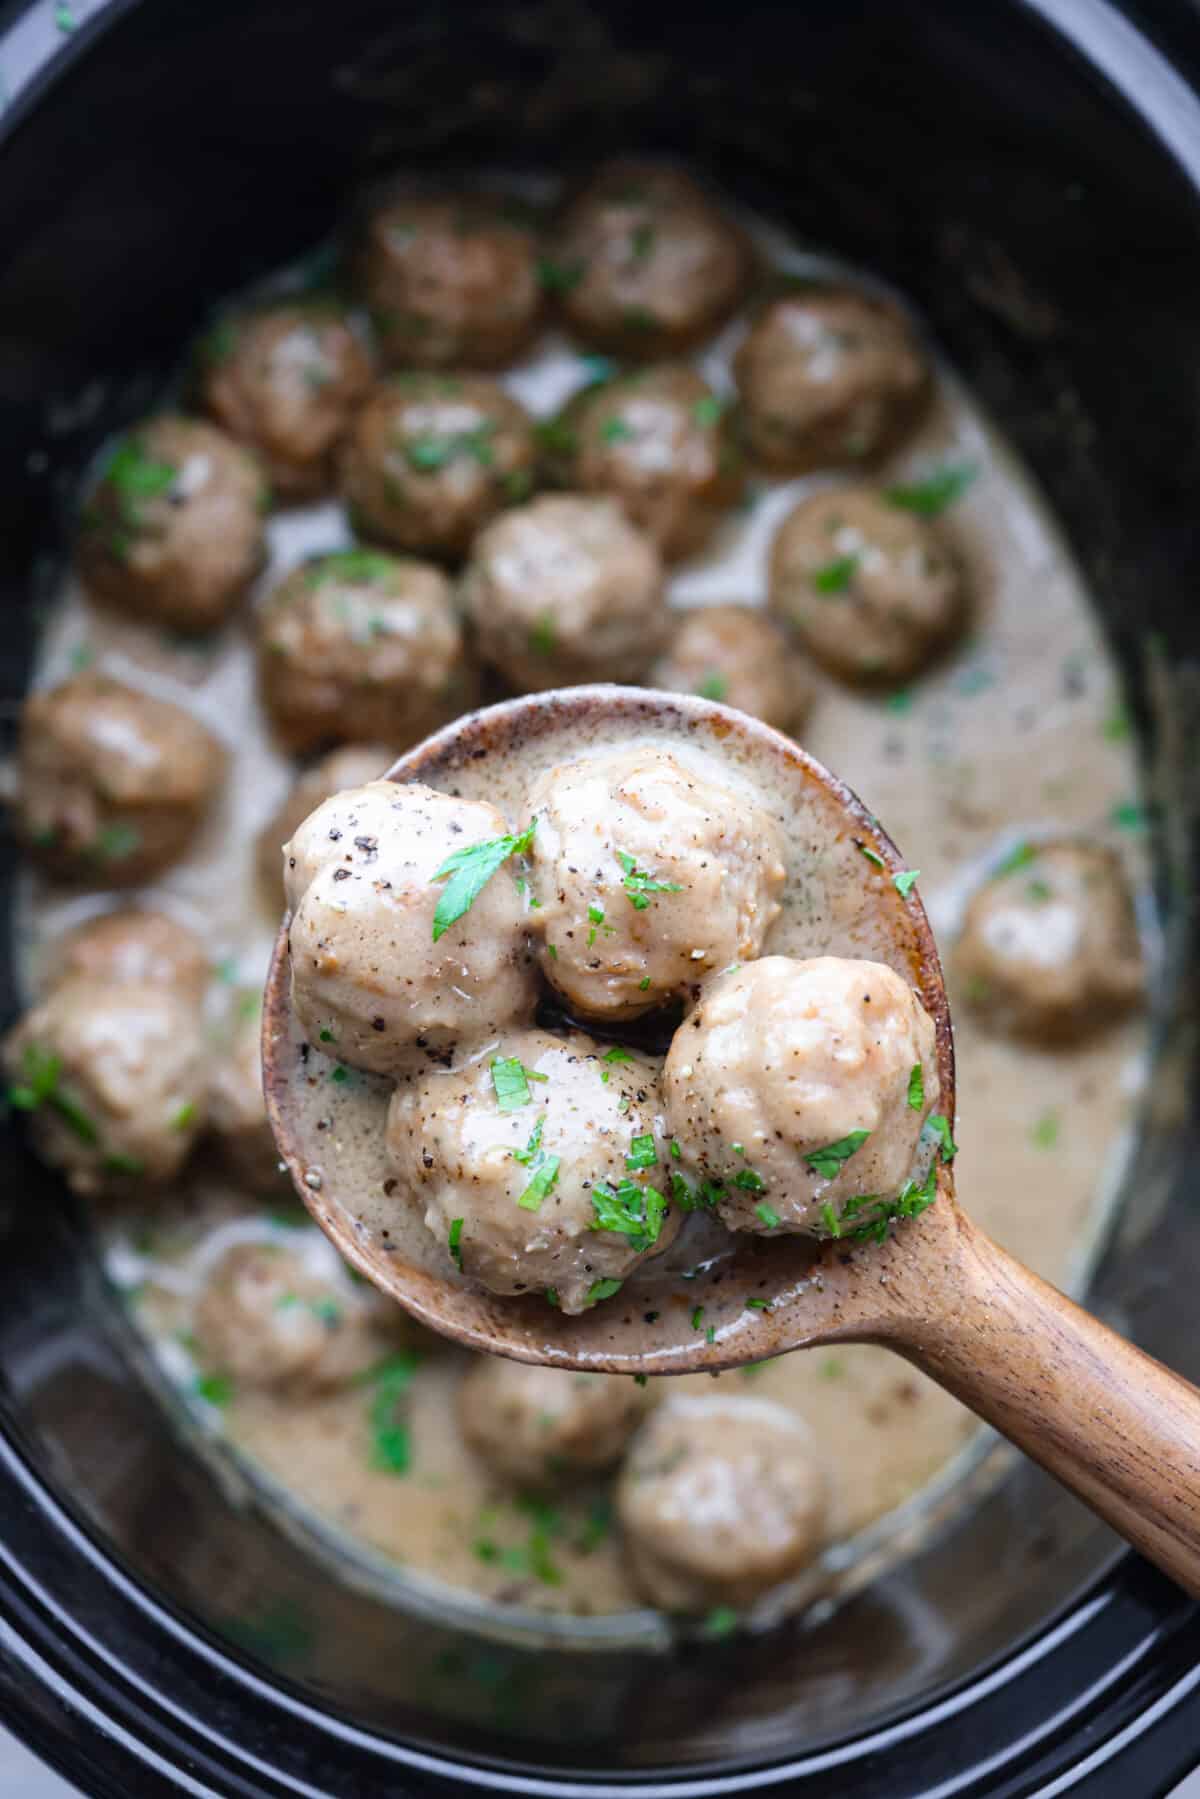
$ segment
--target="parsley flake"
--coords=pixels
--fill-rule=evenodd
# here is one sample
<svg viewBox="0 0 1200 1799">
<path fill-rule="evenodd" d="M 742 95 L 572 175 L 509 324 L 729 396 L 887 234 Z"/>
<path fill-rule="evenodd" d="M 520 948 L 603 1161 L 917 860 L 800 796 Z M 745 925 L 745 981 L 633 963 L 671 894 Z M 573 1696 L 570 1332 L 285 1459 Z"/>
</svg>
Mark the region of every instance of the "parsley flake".
<svg viewBox="0 0 1200 1799">
<path fill-rule="evenodd" d="M 694 689 L 697 696 L 716 702 L 723 701 L 728 691 L 729 683 L 727 677 L 718 672 L 711 672 Z"/>
<path fill-rule="evenodd" d="M 863 856 L 876 867 L 882 870 L 885 866 L 884 860 L 878 852 L 868 845 L 859 842 L 858 847 Z"/>
<path fill-rule="evenodd" d="M 811 573 L 811 584 L 816 591 L 823 594 L 834 594 L 847 591 L 858 568 L 860 557 L 856 554 L 848 554 L 829 561 Z"/>
<path fill-rule="evenodd" d="M 623 872 L 623 884 L 626 894 L 637 911 L 645 911 L 651 903 L 650 896 L 655 894 L 681 892 L 683 887 L 678 883 L 657 881 L 644 871 L 639 869 L 634 858 L 626 852 L 618 850 L 614 852 Z"/>
<path fill-rule="evenodd" d="M 372 1466 L 379 1471 L 399 1475 L 408 1474 L 411 1462 L 411 1445 L 407 1414 L 408 1389 L 422 1358 L 417 1351 L 398 1351 L 368 1372 L 374 1390 L 368 1412 L 372 1438 Z"/>
<path fill-rule="evenodd" d="M 556 1155 L 547 1155 L 539 1149 L 536 1153 L 537 1157 L 529 1182 L 517 1200 L 518 1207 L 527 1211 L 538 1212 L 557 1181 L 561 1159 Z"/>
<path fill-rule="evenodd" d="M 459 1217 L 452 1220 L 449 1227 L 448 1240 L 448 1251 L 461 1273 L 463 1269 L 463 1262 L 461 1242 L 465 1218 Z"/>
<path fill-rule="evenodd" d="M 781 1224 L 780 1216 L 766 1202 L 761 1202 L 754 1207 L 757 1216 L 766 1228 L 770 1230 L 776 1229 Z"/>
<path fill-rule="evenodd" d="M 972 464 L 945 466 L 914 482 L 896 484 L 884 489 L 884 497 L 890 506 L 926 517 L 936 516 L 961 497 L 973 483 L 978 472 Z"/>
<path fill-rule="evenodd" d="M 632 1137 L 630 1151 L 626 1156 L 626 1167 L 633 1173 L 655 1166 L 658 1160 L 657 1148 L 652 1134 L 648 1133 Z"/>
<path fill-rule="evenodd" d="M 902 898 L 907 898 L 920 875 L 920 869 L 913 869 L 900 871 L 891 878 L 896 890 Z"/>
<path fill-rule="evenodd" d="M 600 1279 L 593 1283 L 589 1289 L 586 1298 L 588 1305 L 613 1297 L 621 1289 L 622 1281 L 610 1277 Z"/>
<path fill-rule="evenodd" d="M 808 1166 L 822 1179 L 829 1180 L 836 1178 L 845 1162 L 862 1147 L 872 1133 L 868 1130 L 855 1130 L 844 1137 L 805 1155 L 804 1159 Z"/>
<path fill-rule="evenodd" d="M 469 910 L 489 881 L 513 855 L 524 854 L 529 850 L 536 828 L 536 819 L 519 835 L 510 834 L 464 847 L 450 855 L 432 877 L 434 881 L 446 881 L 447 885 L 438 900 L 433 919 L 432 936 L 435 943 Z"/>
<path fill-rule="evenodd" d="M 919 1062 L 911 1068 L 907 1091 L 907 1106 L 914 1111 L 920 1111 L 924 1104 L 925 1095 L 923 1065 Z"/>
<path fill-rule="evenodd" d="M 516 1057 L 496 1057 L 490 1064 L 493 1087 L 500 1110 L 505 1112 L 520 1109 L 532 1102 L 528 1081 L 548 1081 L 549 1076 L 528 1068 Z"/>
<path fill-rule="evenodd" d="M 747 1167 L 739 1170 L 733 1177 L 732 1183 L 735 1188 L 751 1192 L 761 1192 L 765 1190 L 766 1184 L 762 1177 L 752 1168 Z"/>
<path fill-rule="evenodd" d="M 60 1085 L 62 1062 L 60 1056 L 36 1044 L 25 1045 L 22 1057 L 23 1080 L 10 1085 L 7 1095 L 9 1104 L 16 1110 L 34 1112 L 44 1105 L 56 1114 L 79 1141 L 88 1146 L 95 1146 L 99 1140 L 96 1127 L 84 1111 Z"/>
<path fill-rule="evenodd" d="M 668 1203 L 660 1191 L 651 1185 L 642 1186 L 626 1177 L 614 1188 L 604 1181 L 597 1181 L 592 1188 L 592 1204 L 596 1215 L 589 1228 L 598 1231 L 607 1230 L 624 1236 L 631 1249 L 639 1253 L 651 1247 L 659 1238 Z"/>
</svg>

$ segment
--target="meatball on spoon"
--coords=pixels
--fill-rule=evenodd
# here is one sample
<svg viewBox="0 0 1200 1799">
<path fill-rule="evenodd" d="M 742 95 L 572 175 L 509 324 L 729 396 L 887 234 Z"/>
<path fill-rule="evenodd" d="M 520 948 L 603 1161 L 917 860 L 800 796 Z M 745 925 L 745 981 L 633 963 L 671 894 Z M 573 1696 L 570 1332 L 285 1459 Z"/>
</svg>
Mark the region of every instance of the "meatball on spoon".
<svg viewBox="0 0 1200 1799">
<path fill-rule="evenodd" d="M 958 1208 L 953 1187 L 954 1064 L 950 1020 L 938 953 L 911 873 L 878 822 L 843 784 L 781 735 L 744 715 L 698 698 L 608 687 L 586 687 L 527 697 L 462 718 L 399 759 L 388 779 L 476 802 L 528 794 L 550 770 L 588 753 L 646 745 L 718 763 L 751 813 L 756 801 L 781 827 L 787 862 L 783 906 L 759 962 L 717 972 L 676 1032 L 662 1087 L 670 1111 L 700 1057 L 673 1068 L 689 1032 L 734 1047 L 745 976 L 757 966 L 768 975 L 751 999 L 751 1041 L 774 1042 L 790 1021 L 772 1013 L 772 991 L 789 1001 L 788 966 L 810 982 L 856 958 L 857 1002 L 889 1003 L 885 988 L 907 986 L 926 1034 L 911 1070 L 915 1116 L 937 1103 L 922 1132 L 935 1148 L 925 1173 L 892 1204 L 815 1205 L 830 1227 L 824 1233 L 782 1220 L 745 1144 L 727 1145 L 746 1165 L 727 1176 L 723 1199 L 743 1202 L 744 1219 L 698 1210 L 625 1280 L 599 1279 L 596 1303 L 570 1316 L 547 1287 L 501 1298 L 462 1274 L 461 1218 L 437 1240 L 400 1200 L 384 1144 L 391 1083 L 336 1062 L 337 1046 L 313 1041 L 292 1009 L 288 919 L 278 939 L 264 1006 L 264 1079 L 271 1125 L 302 1200 L 350 1264 L 424 1323 L 473 1349 L 522 1361 L 642 1377 L 728 1369 L 813 1345 L 868 1341 L 894 1349 L 1010 1438 L 1191 1592 L 1200 1594 L 1200 1393 L 1093 1318 L 1000 1249 Z M 592 1017 L 595 1093 L 612 1096 L 604 1076 L 629 1078 L 628 1057 L 662 1051 L 626 1019 L 612 1031 Z M 668 1133 L 634 1137 L 661 1166 L 660 1185 L 689 1212 L 690 1168 Z M 857 1147 L 849 1136 L 808 1157 L 833 1191 Z M 536 1125 L 511 1132 L 545 1191 L 553 1180 Z M 635 865 L 628 874 L 631 916 L 641 897 L 666 906 L 674 894 Z M 531 1064 L 516 1096 L 532 1121 L 544 1087 Z M 477 1090 L 459 1108 L 472 1121 L 481 1113 Z M 520 801 L 512 800 L 508 829 L 521 832 Z M 759 1136 L 764 1171 L 775 1145 Z M 873 963 L 879 982 L 860 978 Z"/>
</svg>

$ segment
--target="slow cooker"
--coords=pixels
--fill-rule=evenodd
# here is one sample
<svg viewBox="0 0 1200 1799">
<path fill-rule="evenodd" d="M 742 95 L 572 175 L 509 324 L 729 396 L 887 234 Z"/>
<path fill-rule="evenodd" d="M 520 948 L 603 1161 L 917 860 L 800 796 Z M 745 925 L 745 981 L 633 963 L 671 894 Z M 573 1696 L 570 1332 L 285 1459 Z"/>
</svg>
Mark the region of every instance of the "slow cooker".
<svg viewBox="0 0 1200 1799">
<path fill-rule="evenodd" d="M 1173 1366 L 1198 1379 L 1197 1092 L 1200 624 L 1194 589 L 1199 558 L 1200 22 L 1180 0 L 971 0 L 634 7 L 628 0 L 523 0 L 402 10 L 381 0 L 182 4 L 175 0 L 23 0 L 0 9 L 0 532 L 5 720 L 14 718 L 74 479 L 103 437 L 144 410 L 176 352 L 219 296 L 307 247 L 362 177 L 390 166 L 509 159 L 565 170 L 626 145 L 682 152 L 729 189 L 875 269 L 908 294 L 1041 481 L 1099 600 L 1139 723 L 1166 944 L 1152 1083 L 1127 1192 L 1089 1297 L 1101 1314 Z M 1200 1759 L 1200 1611 L 1038 1472 L 1021 1465 L 914 1555 L 836 1611 L 744 1640 L 637 1649 L 596 1638 L 584 1654 L 397 1610 L 366 1579 L 340 1583 L 145 1397 L 137 1341 L 90 1253 L 84 1223 L 5 1123 L 0 1256 L 0 1716 L 92 1795 L 362 1795 L 465 1791 L 700 1795 L 778 1789 L 850 1799 L 1079 1793 L 1151 1799 Z M 7 952 L 0 965 L 5 1016 L 17 1009 Z M 15 860 L 10 844 L 0 880 L 7 907 Z"/>
</svg>

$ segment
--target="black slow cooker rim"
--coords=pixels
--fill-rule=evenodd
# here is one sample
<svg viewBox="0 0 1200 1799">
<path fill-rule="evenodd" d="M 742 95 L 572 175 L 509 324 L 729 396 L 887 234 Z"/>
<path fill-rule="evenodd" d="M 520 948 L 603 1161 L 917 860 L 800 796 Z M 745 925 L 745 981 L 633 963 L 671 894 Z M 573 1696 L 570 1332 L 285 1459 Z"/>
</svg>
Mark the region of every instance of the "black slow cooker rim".
<svg viewBox="0 0 1200 1799">
<path fill-rule="evenodd" d="M 283 1683 L 266 1679 L 119 1567 L 98 1535 L 57 1496 L 24 1445 L 18 1417 L 0 1400 L 0 1717 L 82 1790 L 95 1794 L 275 1795 L 384 1790 L 417 1794 L 477 1788 L 552 1796 L 585 1793 L 702 1795 L 803 1783 L 841 1768 L 876 1769 L 890 1799 L 985 1791 L 997 1796 L 1077 1790 L 1119 1796 L 1160 1794 L 1194 1764 L 1200 1742 L 1200 1610 L 1132 1554 L 1126 1555 L 1036 1634 L 936 1697 L 820 1753 L 721 1772 L 678 1770 L 625 1778 L 542 1774 L 510 1764 L 449 1758 L 354 1728 Z M 1200 64 L 1193 20 L 1189 37 L 1177 6 L 1150 4 L 1119 10 L 1107 0 L 1018 0 L 1123 101 L 1200 193 L 1200 102 L 1191 86 Z M 94 40 L 140 0 L 92 0 L 77 31 L 47 41 L 7 100 L 0 141 L 17 130 Z M 949 1719 L 969 1711 L 980 1744 L 1005 1743 L 948 1766 L 936 1734 Z M 12 0 L 0 10 L 0 43 L 34 13 L 54 14 L 46 0 Z M 1081 1688 L 1077 1652 L 1084 1632 L 1096 1638 L 1104 1676 Z M 261 1752 L 286 1740 L 288 1755 L 271 1766 Z"/>
</svg>

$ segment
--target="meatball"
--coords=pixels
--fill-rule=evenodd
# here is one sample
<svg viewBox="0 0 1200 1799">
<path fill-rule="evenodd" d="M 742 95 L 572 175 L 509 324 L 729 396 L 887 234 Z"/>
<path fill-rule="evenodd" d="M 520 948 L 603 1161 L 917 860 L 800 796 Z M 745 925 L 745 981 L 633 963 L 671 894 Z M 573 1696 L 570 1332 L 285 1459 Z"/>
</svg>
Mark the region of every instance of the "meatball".
<svg viewBox="0 0 1200 1799">
<path fill-rule="evenodd" d="M 192 998 L 159 982 L 106 982 L 80 979 L 63 983 L 18 1023 L 5 1042 L 3 1054 L 11 1105 L 29 1112 L 37 1151 L 51 1165 L 61 1169 L 71 1187 L 84 1196 L 118 1195 L 169 1181 L 182 1167 L 204 1122 L 206 1058 L 198 1009 Z"/>
<path fill-rule="evenodd" d="M 692 693 L 733 706 L 782 731 L 796 730 L 809 711 L 814 695 L 812 676 L 804 659 L 794 651 L 778 626 L 760 610 L 734 604 L 717 604 L 688 609 L 680 618 L 668 650 L 652 667 L 648 679 L 651 686 L 679 692 Z"/>
<path fill-rule="evenodd" d="M 114 984 L 163 984 L 200 1004 L 210 978 L 210 964 L 205 946 L 194 931 L 163 912 L 131 908 L 105 913 L 76 927 L 51 946 L 43 978 L 47 987 L 78 979 Z"/>
<path fill-rule="evenodd" d="M 805 289 L 777 299 L 765 309 L 739 347 L 734 359 L 746 440 L 754 456 L 773 468 L 792 472 L 873 462 L 913 426 L 931 390 L 929 371 L 907 319 L 895 306 L 853 291 Z"/>
<path fill-rule="evenodd" d="M 428 374 L 397 375 L 381 385 L 359 416 L 342 457 L 342 487 L 358 531 L 406 550 L 441 557 L 462 558 L 479 530 L 504 506 L 527 499 L 533 488 L 536 450 L 533 422 L 522 406 L 494 381 L 482 376 Z"/>
<path fill-rule="evenodd" d="M 546 771 L 530 796 L 537 827 L 532 846 L 530 926 L 539 940 L 542 971 L 573 1011 L 587 1018 L 629 1019 L 673 999 L 692 996 L 704 979 L 733 960 L 756 956 L 780 908 L 778 899 L 785 877 L 782 839 L 777 825 L 745 791 L 725 785 L 705 757 L 681 759 L 669 750 L 641 746 L 598 754 Z"/>
<path fill-rule="evenodd" d="M 362 786 L 383 775 L 396 759 L 396 752 L 381 745 L 351 743 L 329 753 L 299 776 L 271 819 L 258 834 L 256 848 L 259 875 L 264 891 L 273 906 L 281 900 L 284 846 L 303 822 L 324 800 L 341 791 Z"/>
<path fill-rule="evenodd" d="M 697 1178 L 727 1228 L 770 1235 L 783 1231 L 838 1235 L 844 1218 L 868 1221 L 861 1200 L 893 1201 L 915 1176 L 924 1123 L 940 1097 L 934 1024 L 902 977 L 878 962 L 830 957 L 801 960 L 770 956 L 726 972 L 704 989 L 700 1003 L 674 1036 L 663 1069 L 664 1101 L 671 1131 L 681 1147 L 680 1172 Z"/>
<path fill-rule="evenodd" d="M 384 358 L 390 366 L 491 368 L 511 362 L 535 333 L 542 297 L 535 236 L 497 196 L 458 194 L 431 195 L 397 194 L 376 207 L 366 219 L 357 273 Z"/>
<path fill-rule="evenodd" d="M 203 1362 L 209 1370 L 255 1387 L 317 1392 L 347 1384 L 378 1360 L 383 1346 L 372 1328 L 371 1310 L 347 1280 L 330 1280 L 304 1254 L 272 1242 L 241 1242 L 228 1249 L 210 1271 L 194 1311 L 194 1332 Z"/>
<path fill-rule="evenodd" d="M 746 237 L 687 174 L 670 166 L 621 160 L 605 166 L 575 198 L 563 217 L 548 269 L 569 325 L 584 341 L 640 360 L 675 352 L 712 332 L 737 305 L 750 274 L 751 260 Z"/>
<path fill-rule="evenodd" d="M 80 576 L 91 597 L 116 609 L 181 633 L 204 633 L 224 622 L 266 562 L 263 515 L 271 498 L 256 456 L 209 422 L 166 415 L 146 421 L 125 437 L 109 457 L 81 515 L 78 554 Z"/>
<path fill-rule="evenodd" d="M 534 1488 L 607 1469 L 620 1458 L 632 1433 L 648 1408 L 647 1393 L 629 1378 L 518 1363 L 490 1357 L 477 1359 L 463 1379 L 458 1392 L 458 1418 L 465 1441 L 499 1477 L 520 1487 Z"/>
<path fill-rule="evenodd" d="M 1136 1002 L 1142 992 L 1143 970 L 1131 893 L 1118 856 L 1103 846 L 1082 842 L 1062 841 L 1019 845 L 999 871 L 976 892 L 968 906 L 961 935 L 954 951 L 954 969 L 969 1003 L 1000 1030 L 1016 1036 L 1051 1042 L 1071 1041 L 1094 1031 Z"/>
<path fill-rule="evenodd" d="M 234 1178 L 253 1192 L 270 1193 L 288 1182 L 267 1118 L 263 1093 L 261 1043 L 261 991 L 247 988 L 232 996 L 231 1016 L 211 1068 L 208 1108 L 210 1127 Z"/>
<path fill-rule="evenodd" d="M 396 1075 L 448 1055 L 460 1040 L 482 1039 L 533 1015 L 537 977 L 525 943 L 525 909 L 510 860 L 498 867 L 466 911 L 442 928 L 447 910 L 454 911 L 455 889 L 440 873 L 449 858 L 502 838 L 516 848 L 503 816 L 488 803 L 451 797 L 422 786 L 377 781 L 328 799 L 308 818 L 285 849 L 285 886 L 293 914 L 290 928 L 293 1004 L 310 1036 L 343 1062 L 381 1074 Z"/>
<path fill-rule="evenodd" d="M 866 486 L 824 491 L 801 501 L 784 519 L 771 547 L 769 585 L 771 610 L 796 632 L 805 648 L 834 674 L 846 680 L 891 681 L 907 678 L 924 668 L 950 641 L 961 625 L 964 607 L 963 581 L 957 561 L 934 522 L 890 503 L 883 492 Z"/>
<path fill-rule="evenodd" d="M 346 312 L 332 303 L 296 300 L 261 307 L 242 316 L 223 319 L 201 346 L 200 399 L 206 411 L 234 438 L 258 450 L 275 490 L 285 497 L 299 499 L 318 494 L 333 484 L 333 455 L 372 382 L 371 358 Z"/>
<path fill-rule="evenodd" d="M 652 537 L 668 562 L 700 549 L 739 496 L 742 484 L 740 459 L 729 435 L 721 402 L 695 370 L 669 365 L 637 372 L 587 388 L 568 408 L 559 433 L 564 445 L 568 485 L 586 493 L 609 493 L 620 501 L 628 517 Z"/>
<path fill-rule="evenodd" d="M 638 680 L 646 671 L 670 629 L 661 562 L 652 542 L 626 519 L 615 500 L 571 495 L 546 495 L 497 519 L 478 537 L 463 583 L 463 601 L 476 629 L 481 654 L 519 690 L 537 690 L 594 680 Z"/>
<path fill-rule="evenodd" d="M 47 872 L 58 878 L 106 886 L 130 886 L 152 878 L 184 854 L 209 808 L 225 772 L 225 751 L 210 732 L 181 707 L 91 671 L 72 677 L 54 689 L 33 694 L 24 703 L 20 729 L 16 818 L 20 836 Z"/>
<path fill-rule="evenodd" d="M 616 1485 L 616 1507 L 631 1570 L 647 1600 L 671 1612 L 698 1613 L 718 1604 L 744 1608 L 812 1561 L 822 1546 L 827 1514 L 827 1478 L 804 1423 L 784 1408 L 762 1399 L 677 1395 L 661 1404 L 638 1432 Z"/>
<path fill-rule="evenodd" d="M 334 742 L 378 738 L 403 748 L 418 741 L 471 705 L 473 689 L 449 582 L 434 566 L 365 549 L 324 555 L 290 573 L 271 595 L 258 620 L 259 675 L 263 700 L 278 738 L 292 752 L 312 751 Z"/>
<path fill-rule="evenodd" d="M 467 1275 L 496 1294 L 540 1293 L 567 1314 L 577 1314 L 611 1295 L 642 1261 L 665 1250 L 678 1232 L 679 1218 L 666 1201 L 669 1163 L 663 1139 L 657 1071 L 647 1059 L 625 1051 L 609 1051 L 581 1034 L 561 1038 L 533 1029 L 501 1036 L 494 1055 L 477 1057 L 458 1068 L 433 1070 L 396 1090 L 388 1111 L 387 1148 L 408 1200 L 423 1207 L 425 1224 Z"/>
</svg>

